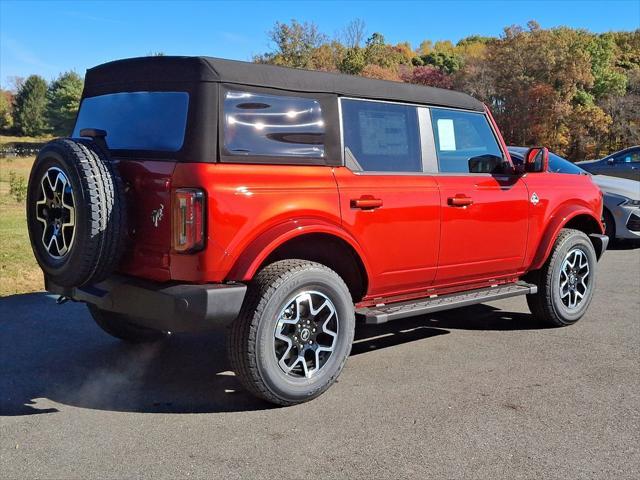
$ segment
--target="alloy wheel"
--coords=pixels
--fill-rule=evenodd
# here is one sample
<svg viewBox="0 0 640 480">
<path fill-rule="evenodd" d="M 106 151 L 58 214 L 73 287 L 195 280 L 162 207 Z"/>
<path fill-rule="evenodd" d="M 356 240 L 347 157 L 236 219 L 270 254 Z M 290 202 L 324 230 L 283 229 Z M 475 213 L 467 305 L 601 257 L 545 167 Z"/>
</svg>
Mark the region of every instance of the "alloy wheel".
<svg viewBox="0 0 640 480">
<path fill-rule="evenodd" d="M 75 201 L 72 186 L 65 172 L 56 167 L 50 167 L 42 177 L 40 183 L 41 191 L 36 202 L 36 218 L 42 225 L 42 231 L 41 242 L 48 254 L 53 258 L 58 260 L 65 257 L 69 252 L 73 244 L 76 223 L 75 212 Z"/>
<path fill-rule="evenodd" d="M 336 309 L 333 303 L 325 294 L 315 291 L 304 291 L 287 301 L 279 314 L 274 333 L 274 352 L 279 365 L 283 372 L 290 376 L 300 378 L 310 378 L 318 373 L 327 363 L 336 348 L 339 329 L 339 321 Z"/>
<path fill-rule="evenodd" d="M 573 310 L 577 309 L 587 295 L 591 283 L 589 262 L 587 256 L 583 250 L 579 248 L 574 248 L 567 253 L 561 266 L 559 282 L 560 292 L 560 298 L 562 302 L 568 309 Z"/>
</svg>

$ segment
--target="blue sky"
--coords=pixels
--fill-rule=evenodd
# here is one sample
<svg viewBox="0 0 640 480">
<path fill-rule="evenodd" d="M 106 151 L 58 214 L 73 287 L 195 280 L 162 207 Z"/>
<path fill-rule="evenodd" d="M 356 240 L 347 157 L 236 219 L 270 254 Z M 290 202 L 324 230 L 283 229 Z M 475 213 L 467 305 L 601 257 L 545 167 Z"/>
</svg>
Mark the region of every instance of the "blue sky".
<svg viewBox="0 0 640 480">
<path fill-rule="evenodd" d="M 472 34 L 498 36 L 506 25 L 523 24 L 533 18 L 544 27 L 565 25 L 598 32 L 640 29 L 640 0 L 600 1 L 392 1 L 239 1 L 235 2 L 191 1 L 26 1 L 0 0 L 0 81 L 5 87 L 9 77 L 37 73 L 50 80 L 62 71 L 73 70 L 82 73 L 89 67 L 114 59 L 144 55 L 158 50 L 170 55 L 208 55 L 249 61 L 252 56 L 269 50 L 268 32 L 276 21 L 286 22 L 292 19 L 315 22 L 322 32 L 330 36 L 338 33 L 351 19 L 360 18 L 365 21 L 368 34 L 379 30 L 389 42 L 409 41 L 414 47 L 424 40 L 450 39 L 454 41 Z"/>
</svg>

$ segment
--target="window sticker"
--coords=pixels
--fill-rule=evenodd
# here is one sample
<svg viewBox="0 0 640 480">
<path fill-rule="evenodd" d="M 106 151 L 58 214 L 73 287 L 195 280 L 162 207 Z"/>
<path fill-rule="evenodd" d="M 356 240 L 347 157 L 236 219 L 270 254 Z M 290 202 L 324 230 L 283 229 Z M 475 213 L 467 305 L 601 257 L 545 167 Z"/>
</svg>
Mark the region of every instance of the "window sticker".
<svg viewBox="0 0 640 480">
<path fill-rule="evenodd" d="M 369 155 L 387 155 L 392 156 L 403 155 L 407 155 L 409 149 L 408 128 L 406 122 L 406 116 L 405 112 L 392 113 L 393 112 L 379 112 L 362 110 L 358 114 L 359 118 L 362 153 Z"/>
<path fill-rule="evenodd" d="M 455 135 L 454 124 L 452 119 L 437 119 L 437 126 L 439 143 L 439 147 L 440 151 L 456 151 L 456 142 Z"/>
</svg>

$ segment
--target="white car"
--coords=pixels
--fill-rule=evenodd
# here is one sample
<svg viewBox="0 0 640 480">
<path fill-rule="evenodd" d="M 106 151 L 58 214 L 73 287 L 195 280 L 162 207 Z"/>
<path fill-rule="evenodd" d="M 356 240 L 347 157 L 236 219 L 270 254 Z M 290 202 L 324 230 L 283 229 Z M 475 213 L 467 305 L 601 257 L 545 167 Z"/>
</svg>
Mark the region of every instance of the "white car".
<svg viewBox="0 0 640 480">
<path fill-rule="evenodd" d="M 606 230 L 606 234 L 612 241 L 616 239 L 640 239 L 640 181 L 603 175 L 592 175 L 592 180 L 600 188 L 604 195 L 604 207 L 603 214 Z M 569 161 L 550 152 L 549 159 L 549 171 L 554 173 L 591 175 L 590 173 Z M 528 148 L 509 146 L 508 149 L 515 163 L 521 162 Z"/>
</svg>

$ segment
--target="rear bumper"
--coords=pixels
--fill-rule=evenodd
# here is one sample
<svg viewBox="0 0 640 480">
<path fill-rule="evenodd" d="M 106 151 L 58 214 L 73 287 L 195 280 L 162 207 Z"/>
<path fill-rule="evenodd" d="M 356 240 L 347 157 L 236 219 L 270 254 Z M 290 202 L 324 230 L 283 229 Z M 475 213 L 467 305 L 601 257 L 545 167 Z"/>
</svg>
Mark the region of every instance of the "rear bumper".
<svg viewBox="0 0 640 480">
<path fill-rule="evenodd" d="M 45 288 L 52 293 L 67 297 L 73 300 L 93 304 L 101 309 L 131 316 L 130 322 L 142 326 L 172 332 L 189 332 L 210 330 L 229 325 L 239 314 L 247 288 L 245 284 L 217 284 L 195 285 L 188 284 L 170 285 L 151 282 L 129 277 L 114 275 L 103 282 L 85 287 L 62 287 L 45 278 Z"/>
</svg>

